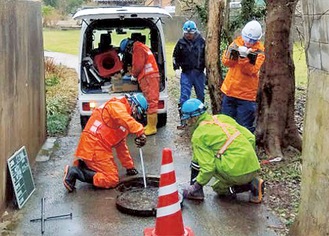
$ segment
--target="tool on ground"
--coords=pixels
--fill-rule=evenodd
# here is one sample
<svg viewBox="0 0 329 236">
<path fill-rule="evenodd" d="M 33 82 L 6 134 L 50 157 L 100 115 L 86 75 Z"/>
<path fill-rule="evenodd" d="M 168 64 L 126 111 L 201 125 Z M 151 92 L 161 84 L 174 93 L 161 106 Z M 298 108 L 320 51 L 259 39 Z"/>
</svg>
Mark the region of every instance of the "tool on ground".
<svg viewBox="0 0 329 236">
<path fill-rule="evenodd" d="M 261 163 L 262 164 L 268 164 L 274 162 L 278 162 L 282 161 L 282 157 L 277 157 L 275 158 L 266 160 L 262 160 Z"/>
<path fill-rule="evenodd" d="M 147 187 L 146 180 L 145 170 L 144 166 L 143 157 L 142 148 L 139 148 L 139 150 L 141 161 L 142 170 L 143 174 L 144 188 L 146 188 Z"/>
<path fill-rule="evenodd" d="M 30 222 L 34 222 L 41 221 L 41 234 L 43 235 L 45 231 L 45 221 L 53 219 L 64 218 L 70 217 L 71 220 L 72 218 L 72 213 L 59 215 L 47 217 L 45 217 L 45 198 L 42 198 L 41 201 L 41 218 L 31 219 Z"/>
</svg>

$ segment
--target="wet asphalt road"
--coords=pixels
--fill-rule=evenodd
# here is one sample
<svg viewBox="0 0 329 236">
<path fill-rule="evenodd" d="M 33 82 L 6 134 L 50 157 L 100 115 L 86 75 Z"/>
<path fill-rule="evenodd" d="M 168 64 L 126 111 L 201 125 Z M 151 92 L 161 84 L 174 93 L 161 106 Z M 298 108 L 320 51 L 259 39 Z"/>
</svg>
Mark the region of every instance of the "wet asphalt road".
<svg viewBox="0 0 329 236">
<path fill-rule="evenodd" d="M 45 217 L 72 213 L 72 219 L 57 219 L 46 221 L 44 235 L 58 236 L 83 235 L 92 235 L 99 236 L 108 235 L 112 236 L 120 235 L 125 236 L 136 235 L 143 235 L 143 230 L 147 227 L 155 227 L 156 217 L 140 217 L 123 214 L 116 209 L 115 202 L 118 191 L 114 189 L 107 190 L 94 188 L 88 184 L 77 182 L 77 190 L 68 194 L 62 183 L 63 172 L 65 164 L 71 164 L 76 146 L 81 132 L 77 110 L 75 110 L 72 119 L 68 135 L 57 139 L 54 151 L 48 160 L 36 162 L 32 168 L 36 190 L 23 208 L 17 212 L 12 235 L 41 235 L 41 222 L 30 222 L 31 219 L 40 218 L 41 212 L 41 198 L 45 198 Z M 273 229 L 277 227 L 280 228 L 281 222 L 271 213 L 267 210 L 264 204 L 257 205 L 248 203 L 248 195 L 241 194 L 236 200 L 227 200 L 219 199 L 208 184 L 205 188 L 205 198 L 204 202 L 184 201 L 182 211 L 184 226 L 190 227 L 196 236 L 214 236 L 221 235 L 228 236 L 243 235 L 258 236 L 277 235 Z M 172 149 L 176 177 L 178 188 L 188 183 L 190 173 L 189 166 L 191 154 L 190 145 L 186 137 L 187 133 L 176 130 L 178 114 L 168 115 L 168 125 L 158 130 L 158 134 L 148 138 L 147 143 L 143 148 L 144 166 L 148 175 L 160 175 L 162 152 L 163 147 Z M 76 68 L 77 57 L 47 52 L 47 56 L 55 56 L 57 62 Z M 133 145 L 133 139 L 131 135 L 128 139 L 128 144 L 137 168 L 141 173 L 141 167 L 138 149 Z M 169 103 L 169 112 L 177 108 L 173 101 Z M 120 173 L 123 179 L 125 171 L 120 167 Z M 172 222 L 174 227 L 176 222 Z"/>
</svg>

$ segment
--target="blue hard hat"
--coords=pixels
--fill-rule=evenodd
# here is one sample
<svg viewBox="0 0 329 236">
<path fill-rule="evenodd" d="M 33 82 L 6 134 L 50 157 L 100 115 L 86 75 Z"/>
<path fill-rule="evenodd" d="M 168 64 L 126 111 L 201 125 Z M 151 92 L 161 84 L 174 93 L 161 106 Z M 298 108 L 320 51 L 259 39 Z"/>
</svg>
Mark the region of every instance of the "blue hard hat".
<svg viewBox="0 0 329 236">
<path fill-rule="evenodd" d="M 145 115 L 148 108 L 148 104 L 146 99 L 145 98 L 141 93 L 130 95 L 132 94 L 125 94 L 126 99 L 127 98 L 130 105 L 132 109 L 132 114 L 134 118 L 140 119 Z"/>
<path fill-rule="evenodd" d="M 182 115 L 181 119 L 184 120 L 190 119 L 190 118 L 202 115 L 207 109 L 207 108 L 200 100 L 193 98 L 184 102 L 181 110 L 182 114 Z"/>
<path fill-rule="evenodd" d="M 186 33 L 192 33 L 192 34 L 196 32 L 197 31 L 197 27 L 195 22 L 190 20 L 188 21 L 186 21 L 183 26 L 183 32 Z"/>
<path fill-rule="evenodd" d="M 128 38 L 124 39 L 120 42 L 120 52 L 123 53 L 126 51 L 128 45 L 134 42 L 132 41 L 134 40 L 132 40 Z"/>
</svg>

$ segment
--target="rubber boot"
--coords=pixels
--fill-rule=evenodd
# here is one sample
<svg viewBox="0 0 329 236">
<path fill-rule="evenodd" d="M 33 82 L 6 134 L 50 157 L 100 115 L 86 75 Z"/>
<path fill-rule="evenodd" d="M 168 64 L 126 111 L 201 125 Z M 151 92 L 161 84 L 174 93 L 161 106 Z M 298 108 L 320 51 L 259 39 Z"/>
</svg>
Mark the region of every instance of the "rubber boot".
<svg viewBox="0 0 329 236">
<path fill-rule="evenodd" d="M 144 129 L 145 134 L 146 136 L 153 135 L 157 133 L 157 122 L 158 116 L 157 118 L 157 113 L 152 113 L 154 114 L 147 114 L 147 124 L 145 128 Z"/>
<path fill-rule="evenodd" d="M 96 172 L 88 168 L 88 167 L 83 160 L 79 159 L 79 163 L 78 167 L 83 173 L 83 178 L 81 179 L 78 178 L 80 181 L 93 184 L 93 178 L 96 173 Z"/>
<path fill-rule="evenodd" d="M 196 178 L 199 173 L 200 167 L 197 163 L 192 161 L 190 166 L 191 168 L 191 174 L 190 185 L 192 185 L 196 182 Z"/>
<path fill-rule="evenodd" d="M 77 177 L 79 174 L 83 175 L 79 168 L 75 166 L 71 167 L 68 165 L 66 165 L 64 170 L 64 174 L 63 181 L 64 185 L 69 192 L 72 192 L 75 188 L 76 181 Z"/>
<path fill-rule="evenodd" d="M 96 172 L 90 169 L 86 168 L 84 168 L 83 170 L 82 168 L 83 176 L 85 178 L 81 179 L 78 178 L 80 181 L 88 183 L 93 184 L 93 178 L 96 173 Z"/>
<path fill-rule="evenodd" d="M 253 203 L 261 203 L 264 193 L 265 184 L 263 179 L 259 178 L 254 178 L 251 183 L 251 188 L 250 197 L 249 201 Z"/>
<path fill-rule="evenodd" d="M 89 169 L 81 168 L 74 166 L 70 167 L 68 164 L 67 166 L 65 166 L 63 182 L 65 187 L 66 187 L 69 192 L 72 192 L 75 188 L 76 181 L 77 179 L 81 181 L 82 182 L 93 183 L 93 178 L 96 172 Z"/>
<path fill-rule="evenodd" d="M 236 185 L 229 188 L 230 192 L 230 193 L 235 194 L 246 192 L 250 190 L 251 190 L 251 183 L 247 183 L 247 184 L 240 185 Z"/>
<path fill-rule="evenodd" d="M 178 110 L 180 118 L 180 125 L 177 126 L 177 128 L 178 130 L 182 130 L 186 128 L 186 122 L 183 121 L 182 118 L 181 104 L 178 104 Z"/>
<path fill-rule="evenodd" d="M 204 200 L 204 195 L 203 186 L 197 183 L 196 183 L 191 186 L 190 186 L 186 189 L 183 190 L 183 197 L 187 199 L 194 200 Z"/>
</svg>

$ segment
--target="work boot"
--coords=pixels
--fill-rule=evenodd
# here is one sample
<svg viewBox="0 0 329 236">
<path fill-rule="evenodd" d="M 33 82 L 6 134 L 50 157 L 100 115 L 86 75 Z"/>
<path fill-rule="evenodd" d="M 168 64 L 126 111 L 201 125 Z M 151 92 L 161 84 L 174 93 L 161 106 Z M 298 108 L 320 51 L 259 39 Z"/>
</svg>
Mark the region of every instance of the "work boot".
<svg viewBox="0 0 329 236">
<path fill-rule="evenodd" d="M 248 184 L 239 185 L 235 185 L 231 187 L 229 187 L 230 193 L 235 194 L 236 194 L 249 191 L 250 189 L 251 191 L 251 183 L 246 183 Z"/>
<path fill-rule="evenodd" d="M 144 129 L 144 132 L 146 136 L 153 135 L 157 133 L 157 126 L 158 118 L 157 113 L 152 113 L 154 114 L 147 114 L 147 124 Z"/>
<path fill-rule="evenodd" d="M 183 130 L 188 126 L 182 122 L 181 123 L 181 124 L 176 127 L 178 130 Z"/>
<path fill-rule="evenodd" d="M 251 188 L 250 197 L 249 201 L 253 203 L 261 203 L 264 193 L 264 186 L 265 188 L 264 180 L 263 180 L 260 178 L 254 178 L 251 183 Z"/>
<path fill-rule="evenodd" d="M 177 126 L 178 131 L 179 130 L 183 130 L 185 129 L 187 125 L 186 126 L 186 122 L 183 121 L 182 118 L 181 104 L 178 104 L 178 109 L 180 120 L 180 125 Z"/>
<path fill-rule="evenodd" d="M 82 159 L 78 159 L 78 167 L 81 169 L 88 168 L 86 164 Z"/>
<path fill-rule="evenodd" d="M 126 171 L 126 175 L 129 176 L 133 176 L 138 174 L 139 172 L 134 168 L 130 168 L 132 169 L 127 169 Z"/>
<path fill-rule="evenodd" d="M 96 173 L 96 172 L 88 168 L 85 168 L 81 169 L 83 174 L 83 178 L 79 179 L 81 178 L 78 178 L 80 181 L 88 183 L 93 184 L 93 178 Z"/>
<path fill-rule="evenodd" d="M 78 161 L 79 164 L 78 167 L 83 173 L 83 178 L 81 179 L 78 178 L 80 181 L 89 183 L 93 184 L 93 178 L 96 173 L 96 172 L 88 168 L 88 167 L 84 161 L 80 159 Z"/>
<path fill-rule="evenodd" d="M 193 185 L 196 181 L 196 179 L 199 173 L 200 167 L 198 164 L 198 163 L 192 161 L 190 166 L 191 170 L 191 174 L 190 185 Z"/>
<path fill-rule="evenodd" d="M 69 192 L 72 192 L 75 188 L 76 181 L 77 179 L 81 181 L 82 182 L 93 183 L 93 178 L 96 172 L 89 169 L 84 168 L 82 169 L 78 167 L 74 166 L 71 167 L 67 165 L 68 166 L 65 166 L 63 182 L 65 187 L 66 187 Z"/>
<path fill-rule="evenodd" d="M 184 189 L 183 188 L 183 193 L 182 193 L 184 198 L 192 200 L 204 200 L 204 195 L 203 186 L 195 182 L 194 184 L 189 186 L 188 188 Z"/>
<path fill-rule="evenodd" d="M 76 177 L 76 173 L 75 169 L 78 169 L 75 167 L 71 167 L 68 165 L 66 165 L 64 171 L 64 176 L 63 181 L 64 185 L 69 192 L 71 192 L 75 189 Z"/>
</svg>

